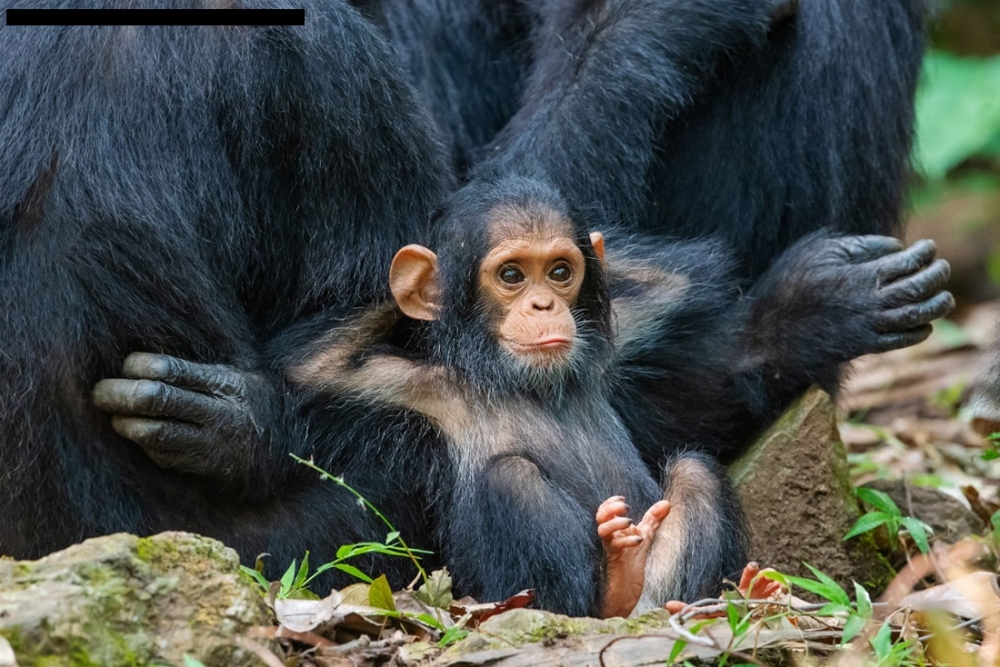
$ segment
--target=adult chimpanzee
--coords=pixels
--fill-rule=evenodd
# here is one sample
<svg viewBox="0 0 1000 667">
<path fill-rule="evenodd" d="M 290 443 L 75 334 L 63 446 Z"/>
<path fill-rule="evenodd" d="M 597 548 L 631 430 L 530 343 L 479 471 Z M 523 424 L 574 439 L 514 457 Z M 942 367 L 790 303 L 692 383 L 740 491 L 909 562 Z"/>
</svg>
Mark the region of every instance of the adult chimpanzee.
<svg viewBox="0 0 1000 667">
<path fill-rule="evenodd" d="M 736 250 L 741 275 L 758 278 L 781 251 L 806 233 L 823 227 L 847 233 L 891 233 L 896 229 L 909 156 L 914 90 L 922 56 L 926 0 L 599 0 L 438 0 L 418 4 L 404 0 L 370 0 L 361 2 L 390 37 L 419 92 L 449 141 L 456 164 L 474 180 L 481 162 L 505 161 L 510 173 L 541 173 L 572 202 L 591 229 L 621 224 L 634 230 L 689 237 L 717 234 Z"/>
<path fill-rule="evenodd" d="M 985 437 L 1000 431 L 1000 332 L 985 356 L 988 365 L 979 375 L 975 383 L 975 388 L 970 398 L 969 405 L 972 415 L 972 424 L 976 431 Z"/>
<path fill-rule="evenodd" d="M 327 554 L 334 543 L 373 535 L 345 497 L 290 468 L 283 454 L 290 448 L 346 475 L 409 534 L 427 535 L 420 499 L 443 488 L 433 470 L 441 462 L 423 418 L 347 397 L 333 402 L 282 384 L 284 368 L 317 335 L 353 309 L 378 300 L 391 253 L 403 243 L 423 238 L 423 222 L 451 185 L 424 113 L 392 65 L 387 47 L 343 2 L 307 2 L 308 26 L 294 29 L 5 29 L 2 48 L 10 65 L 0 76 L 8 100 L 0 120 L 6 176 L 0 198 L 7 349 L 0 364 L 0 462 L 5 474 L 0 551 L 33 556 L 85 536 L 115 530 L 191 529 L 219 536 L 248 555 L 269 550 L 280 563 L 308 547 Z M 578 224 L 654 221 L 643 187 L 659 131 L 673 141 L 684 132 L 666 89 L 680 102 L 703 90 L 706 105 L 727 99 L 713 71 L 754 45 L 767 49 L 772 4 L 664 2 L 649 14 L 645 3 L 540 3 L 527 21 L 535 25 L 523 104 L 497 139 L 497 163 L 555 184 L 573 205 Z M 121 415 L 108 424 L 90 405 L 87 389 L 98 377 L 115 375 L 122 355 L 136 349 L 191 358 L 201 366 L 160 356 L 130 357 L 124 372 L 138 383 L 104 384 L 97 398 Z M 663 36 L 644 29 L 644 21 L 661 28 L 688 24 L 693 39 L 662 50 Z M 802 121 L 760 140 L 783 143 L 789 136 L 811 136 L 816 128 Z M 791 194 L 796 171 L 775 171 L 766 185 Z M 910 44 L 910 26 L 859 7 L 871 24 L 881 17 Z M 650 430 L 678 416 L 649 409 L 639 426 Z M 751 397 L 771 410 L 775 405 L 764 386 Z M 781 80 L 796 67 L 758 66 Z M 411 474 L 413 456 L 426 464 L 427 476 Z M 806 159 L 803 173 L 829 175 Z M 813 226 L 836 220 L 833 214 L 816 216 Z M 141 451 L 114 433 L 114 428 L 142 445 Z M 455 202 L 481 192 L 473 183 Z M 553 48 L 556 32 L 570 51 Z M 740 167 L 736 179 L 759 173 Z M 797 213 L 805 200 L 787 200 Z M 891 63 L 910 62 L 892 51 Z M 590 24 L 608 32 L 598 40 Z M 769 208 L 752 219 L 767 222 Z"/>
<path fill-rule="evenodd" d="M 431 212 L 450 187 L 443 151 L 382 36 L 343 1 L 244 0 L 241 6 L 306 6 L 308 24 L 292 28 L 146 27 L 4 27 L 0 39 L 0 295 L 0 554 L 32 558 L 87 537 L 118 531 L 146 534 L 166 529 L 188 529 L 219 537 L 239 548 L 244 557 L 269 550 L 284 564 L 308 547 L 328 554 L 344 541 L 384 537 L 346 494 L 321 483 L 287 457 L 290 449 L 339 471 L 364 470 L 359 488 L 411 530 L 406 517 L 419 517 L 424 490 L 398 469 L 373 463 L 394 441 L 390 430 L 369 450 L 361 439 L 332 466 L 340 441 L 322 437 L 353 414 L 328 410 L 312 420 L 305 407 L 300 423 L 314 438 L 275 437 L 283 415 L 301 409 L 266 356 L 269 341 L 387 294 L 384 276 L 398 247 L 424 235 Z M 124 355 L 138 348 L 247 370 L 240 383 L 217 386 L 222 395 L 241 398 L 254 417 L 240 433 L 228 433 L 238 449 L 215 447 L 144 450 L 115 432 L 107 416 L 91 403 L 92 388 L 100 378 L 119 375 Z M 56 0 L 37 4 L 53 7 L 109 6 L 107 2 Z M 420 435 L 409 429 L 403 446 L 419 459 Z M 152 0 L 148 6 L 176 6 L 165 0 Z"/>
</svg>

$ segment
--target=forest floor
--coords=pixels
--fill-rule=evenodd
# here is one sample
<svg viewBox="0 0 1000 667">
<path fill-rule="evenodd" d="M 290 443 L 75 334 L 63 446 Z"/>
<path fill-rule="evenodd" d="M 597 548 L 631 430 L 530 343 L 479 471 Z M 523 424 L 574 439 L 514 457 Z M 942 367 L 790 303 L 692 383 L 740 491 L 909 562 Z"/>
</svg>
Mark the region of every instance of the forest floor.
<svg viewBox="0 0 1000 667">
<path fill-rule="evenodd" d="M 965 406 L 977 377 L 990 363 L 986 350 L 995 333 L 996 322 L 1000 321 L 1000 300 L 966 308 L 955 321 L 936 322 L 934 334 L 920 345 L 858 360 L 839 398 L 838 407 L 842 416 L 840 431 L 848 450 L 856 485 L 860 485 L 875 479 L 905 479 L 914 484 L 933 487 L 959 498 L 967 498 L 970 492 L 962 490 L 972 486 L 985 507 L 995 507 L 1000 493 L 1000 460 L 984 460 L 985 439 L 973 431 Z"/>
</svg>

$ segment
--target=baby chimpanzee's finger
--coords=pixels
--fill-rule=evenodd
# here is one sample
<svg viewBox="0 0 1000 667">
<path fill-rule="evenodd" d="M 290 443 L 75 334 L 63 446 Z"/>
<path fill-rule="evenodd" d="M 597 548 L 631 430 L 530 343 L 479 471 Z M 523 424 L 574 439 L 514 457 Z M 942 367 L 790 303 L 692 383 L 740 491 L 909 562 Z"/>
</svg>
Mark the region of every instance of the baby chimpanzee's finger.
<svg viewBox="0 0 1000 667">
<path fill-rule="evenodd" d="M 614 518 L 627 515 L 629 508 L 623 496 L 613 496 L 602 502 L 595 514 L 595 518 L 598 524 L 604 523 Z"/>
<path fill-rule="evenodd" d="M 598 535 L 603 540 L 610 539 L 616 533 L 627 529 L 633 526 L 632 520 L 627 517 L 617 517 L 598 524 Z"/>
</svg>

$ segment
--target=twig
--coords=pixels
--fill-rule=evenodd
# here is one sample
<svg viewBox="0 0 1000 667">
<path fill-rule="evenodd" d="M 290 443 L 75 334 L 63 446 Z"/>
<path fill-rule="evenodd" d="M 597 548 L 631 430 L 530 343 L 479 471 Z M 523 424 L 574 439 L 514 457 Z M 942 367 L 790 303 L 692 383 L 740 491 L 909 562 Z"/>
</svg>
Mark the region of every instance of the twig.
<svg viewBox="0 0 1000 667">
<path fill-rule="evenodd" d="M 262 645 L 251 639 L 245 637 L 241 637 L 237 640 L 239 645 L 255 654 L 269 667 L 286 667 L 285 663 L 271 651 Z"/>
</svg>

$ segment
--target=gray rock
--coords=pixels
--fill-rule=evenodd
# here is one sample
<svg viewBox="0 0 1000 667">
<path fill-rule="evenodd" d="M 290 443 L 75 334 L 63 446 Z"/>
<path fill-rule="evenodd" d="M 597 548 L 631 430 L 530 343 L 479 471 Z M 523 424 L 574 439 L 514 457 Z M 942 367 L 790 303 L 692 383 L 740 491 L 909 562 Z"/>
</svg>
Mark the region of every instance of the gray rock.
<svg viewBox="0 0 1000 667">
<path fill-rule="evenodd" d="M 731 466 L 730 473 L 745 509 L 751 529 L 753 543 L 752 556 L 764 567 L 772 567 L 787 574 L 812 576 L 802 563 L 807 562 L 832 577 L 852 595 L 852 579 L 861 584 L 874 596 L 882 591 L 893 576 L 892 568 L 880 554 L 871 536 L 867 534 L 845 541 L 841 540 L 860 515 L 850 479 L 845 449 L 837 431 L 834 405 L 826 393 L 814 388 L 792 406 L 780 420 L 759 439 L 747 454 Z"/>
<path fill-rule="evenodd" d="M 268 624 L 271 618 L 260 594 L 238 572 L 239 561 L 235 552 L 212 539 L 176 532 L 145 538 L 121 534 L 92 539 L 36 561 L 0 560 L 0 636 L 9 642 L 21 666 L 68 667 L 72 666 L 135 667 L 150 665 L 183 666 L 185 654 L 202 661 L 207 667 L 259 667 L 259 659 L 238 644 L 250 626 Z"/>
</svg>

